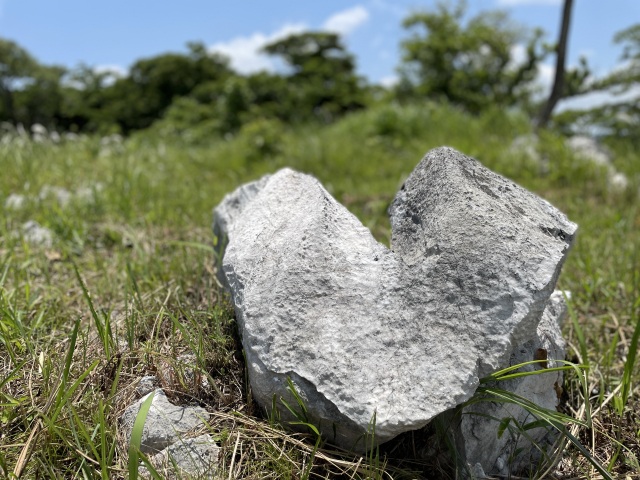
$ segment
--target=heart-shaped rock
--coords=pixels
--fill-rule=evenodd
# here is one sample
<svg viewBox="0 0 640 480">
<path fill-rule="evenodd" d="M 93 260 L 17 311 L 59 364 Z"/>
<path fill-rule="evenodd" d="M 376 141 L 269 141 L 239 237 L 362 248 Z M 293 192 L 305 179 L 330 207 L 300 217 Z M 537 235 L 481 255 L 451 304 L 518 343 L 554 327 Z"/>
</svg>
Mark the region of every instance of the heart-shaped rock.
<svg viewBox="0 0 640 480">
<path fill-rule="evenodd" d="M 471 398 L 481 377 L 506 365 L 514 346 L 533 337 L 577 227 L 549 203 L 451 148 L 439 148 L 428 153 L 407 180 L 391 205 L 392 250 L 377 242 L 356 217 L 334 199 L 315 178 L 286 169 L 234 191 L 215 209 L 215 228 L 220 246 L 226 245 L 221 269 L 224 282 L 230 290 L 243 342 L 253 397 L 269 410 L 275 397 L 289 399 L 288 378 L 293 382 L 308 411 L 299 413 L 315 423 L 330 442 L 351 449 L 364 449 L 364 435 L 375 427 L 375 441 L 381 443 L 403 432 L 423 427 L 435 416 Z"/>
</svg>

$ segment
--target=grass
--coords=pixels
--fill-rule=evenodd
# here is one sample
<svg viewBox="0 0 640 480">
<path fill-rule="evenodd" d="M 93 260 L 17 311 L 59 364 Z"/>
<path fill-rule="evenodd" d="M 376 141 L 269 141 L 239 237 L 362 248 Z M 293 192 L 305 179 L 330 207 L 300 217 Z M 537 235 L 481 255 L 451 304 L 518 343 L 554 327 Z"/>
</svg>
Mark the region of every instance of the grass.
<svg viewBox="0 0 640 480">
<path fill-rule="evenodd" d="M 7 137 L 0 139 L 0 201 L 15 193 L 25 196 L 21 208 L 4 207 L 0 233 L 0 478 L 127 478 L 134 467 L 116 420 L 135 397 L 135 387 L 140 377 L 152 373 L 173 402 L 206 406 L 213 414 L 207 429 L 221 446 L 220 475 L 224 478 L 405 478 L 446 476 L 445 466 L 413 459 L 423 432 L 411 433 L 375 455 L 359 457 L 317 446 L 313 435 L 288 434 L 257 407 L 250 397 L 232 311 L 215 281 L 211 210 L 225 194 L 244 182 L 287 165 L 316 175 L 334 196 L 358 216 L 380 241 L 388 243 L 390 236 L 386 208 L 404 179 L 430 147 L 451 145 L 548 199 L 581 226 L 558 286 L 571 292 L 571 317 L 564 326 L 570 361 L 585 365 L 584 375 L 567 371 L 562 412 L 577 421 L 561 424 L 586 450 L 568 445 L 554 474 L 558 478 L 602 478 L 585 456 L 585 451 L 614 477 L 640 478 L 639 370 L 636 361 L 640 304 L 640 216 L 638 193 L 640 165 L 634 144 L 611 143 L 616 168 L 629 176 L 631 186 L 626 192 L 609 191 L 603 170 L 574 158 L 557 135 L 545 132 L 538 148 L 546 166 L 508 148 L 515 137 L 531 132 L 525 119 L 507 112 L 491 112 L 474 119 L 452 108 L 427 104 L 407 107 L 383 106 L 350 116 L 332 126 L 288 129 L 262 121 L 229 140 L 196 141 L 157 135 L 153 130 L 127 140 L 88 138 L 54 144 Z M 54 232 L 50 246 L 34 246 L 20 236 L 21 225 L 31 219 Z M 51 186 L 72 192 L 68 201 L 57 201 Z"/>
</svg>

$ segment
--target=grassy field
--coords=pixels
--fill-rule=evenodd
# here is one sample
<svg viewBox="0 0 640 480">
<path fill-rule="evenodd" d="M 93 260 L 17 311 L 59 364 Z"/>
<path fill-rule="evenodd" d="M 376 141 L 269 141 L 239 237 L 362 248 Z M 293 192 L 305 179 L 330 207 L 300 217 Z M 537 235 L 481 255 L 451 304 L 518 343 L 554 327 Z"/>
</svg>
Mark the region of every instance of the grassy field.
<svg viewBox="0 0 640 480">
<path fill-rule="evenodd" d="M 446 474 L 435 466 L 395 459 L 393 452 L 362 458 L 323 449 L 316 452 L 312 440 L 287 434 L 260 412 L 248 394 L 242 356 L 231 309 L 215 282 L 211 211 L 225 194 L 244 182 L 286 166 L 316 175 L 333 195 L 359 217 L 381 242 L 388 243 L 390 235 L 386 210 L 398 187 L 429 148 L 449 144 L 548 199 L 581 226 L 558 286 L 572 292 L 571 316 L 565 324 L 569 360 L 586 365 L 587 395 L 580 388 L 579 374 L 566 376 L 564 411 L 588 424 L 571 430 L 590 454 L 617 478 L 640 478 L 640 369 L 634 366 L 638 333 L 634 334 L 640 310 L 640 163 L 636 146 L 622 142 L 610 144 L 614 167 L 630 179 L 626 190 L 609 188 L 606 169 L 575 157 L 560 136 L 544 132 L 537 147 L 538 160 L 510 147 L 516 137 L 532 133 L 525 118 L 496 110 L 474 119 L 448 107 L 427 104 L 409 107 L 383 106 L 353 115 L 331 126 L 291 128 L 266 120 L 251 122 L 234 139 L 202 140 L 203 136 L 152 131 L 128 139 L 83 137 L 54 144 L 12 136 L 0 137 L 0 197 L 4 220 L 0 225 L 0 478 L 116 478 L 127 478 L 128 451 L 119 439 L 117 419 L 135 397 L 134 388 L 140 376 L 155 373 L 172 401 L 205 406 L 214 413 L 208 429 L 222 447 L 219 478 L 427 478 Z M 560 478 L 596 478 L 600 475 L 575 447 L 567 447 L 555 475 Z M 34 221 L 53 232 L 50 244 L 32 245 L 22 228 L 26 221 Z M 183 352 L 196 354 L 185 363 Z"/>
</svg>

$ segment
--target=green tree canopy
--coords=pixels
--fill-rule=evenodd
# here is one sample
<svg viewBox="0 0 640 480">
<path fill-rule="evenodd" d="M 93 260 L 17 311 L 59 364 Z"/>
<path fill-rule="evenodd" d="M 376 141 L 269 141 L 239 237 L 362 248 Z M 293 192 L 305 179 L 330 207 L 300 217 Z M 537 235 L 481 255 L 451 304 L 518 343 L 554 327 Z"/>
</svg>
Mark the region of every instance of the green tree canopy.
<svg viewBox="0 0 640 480">
<path fill-rule="evenodd" d="M 342 113 L 364 107 L 364 90 L 358 77 L 355 72 L 355 63 L 353 57 L 345 48 L 337 34 L 323 32 L 306 32 L 299 34 L 295 34 L 267 45 L 264 49 L 266 53 L 282 58 L 292 71 L 289 76 L 292 98 L 298 110 L 298 116 L 303 118 L 313 116 L 329 122 Z"/>
<path fill-rule="evenodd" d="M 0 119 L 5 120 L 14 121 L 15 117 L 15 107 L 14 94 L 15 90 L 29 83 L 31 80 L 35 71 L 39 66 L 36 60 L 24 49 L 14 42 L 6 39 L 0 39 L 0 95 L 1 99 L 0 108 Z"/>
<path fill-rule="evenodd" d="M 118 80 L 105 91 L 107 109 L 110 117 L 114 119 L 125 133 L 129 131 L 148 127 L 156 120 L 160 118 L 175 99 L 189 95 L 197 86 L 205 83 L 222 81 L 231 75 L 227 60 L 216 54 L 209 53 L 201 43 L 189 44 L 189 51 L 188 55 L 171 53 L 137 61 L 131 68 L 128 76 Z"/>
<path fill-rule="evenodd" d="M 584 128 L 600 127 L 603 132 L 607 132 L 615 136 L 632 138 L 636 141 L 640 140 L 640 85 L 640 24 L 635 24 L 617 33 L 614 37 L 614 42 L 622 47 L 621 62 L 619 66 L 603 78 L 592 82 L 586 91 L 606 91 L 614 95 L 612 100 L 606 104 L 586 111 L 566 111 L 556 117 L 556 125 L 565 130 L 573 130 Z"/>
<path fill-rule="evenodd" d="M 443 99 L 462 106 L 472 113 L 476 113 L 491 105 L 508 106 L 528 100 L 539 63 L 549 51 L 541 43 L 542 30 L 528 31 L 510 21 L 506 13 L 497 11 L 481 13 L 465 21 L 466 3 L 459 2 L 454 6 L 442 2 L 432 11 L 414 13 L 404 20 L 404 27 L 412 32 L 411 36 L 402 43 L 401 88 L 409 94 Z M 525 59 L 515 59 L 514 46 L 518 44 L 525 45 Z"/>
</svg>

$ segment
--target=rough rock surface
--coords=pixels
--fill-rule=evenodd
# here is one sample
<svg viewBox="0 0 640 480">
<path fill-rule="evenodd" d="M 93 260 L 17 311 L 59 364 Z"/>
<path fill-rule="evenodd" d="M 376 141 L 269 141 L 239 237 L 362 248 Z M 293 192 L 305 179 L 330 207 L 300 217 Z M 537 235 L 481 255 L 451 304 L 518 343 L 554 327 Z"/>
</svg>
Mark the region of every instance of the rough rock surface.
<svg viewBox="0 0 640 480">
<path fill-rule="evenodd" d="M 548 203 L 451 148 L 431 150 L 411 174 L 391 205 L 392 251 L 376 241 L 368 230 L 312 177 L 286 169 L 245 186 L 225 198 L 215 213 L 218 245 L 227 244 L 221 268 L 224 283 L 230 290 L 242 336 L 253 395 L 264 407 L 270 408 L 273 396 L 288 398 L 287 379 L 291 379 L 307 406 L 309 414 L 328 440 L 346 448 L 363 449 L 363 436 L 370 431 L 374 417 L 376 441 L 385 442 L 403 432 L 422 427 L 435 416 L 469 399 L 475 391 L 480 377 L 507 365 L 515 346 L 533 339 L 577 227 Z"/>
<path fill-rule="evenodd" d="M 214 475 L 217 464 L 220 449 L 210 435 L 206 434 L 193 438 L 187 438 L 178 441 L 148 459 L 159 474 L 167 480 L 187 478 L 192 479 L 215 479 Z M 140 470 L 141 476 L 146 477 L 151 475 L 143 466 Z"/>
<path fill-rule="evenodd" d="M 238 218 L 240 214 L 256 195 L 261 191 L 268 181 L 271 176 L 266 174 L 259 180 L 245 184 L 239 187 L 233 192 L 225 196 L 224 200 L 216 209 L 213 226 L 213 231 L 215 239 L 215 251 L 220 263 L 227 246 L 229 230 L 233 221 Z M 222 285 L 228 288 L 226 277 L 222 269 L 218 269 L 217 273 L 218 279 Z"/>
<path fill-rule="evenodd" d="M 141 378 L 135 390 L 137 395 L 142 396 L 146 395 L 156 389 L 156 386 L 158 382 L 156 376 L 149 375 Z"/>
<path fill-rule="evenodd" d="M 209 414 L 205 409 L 198 407 L 184 407 L 173 405 L 167 398 L 163 390 L 157 389 L 153 392 L 154 396 L 146 418 L 142 436 L 140 450 L 144 453 L 157 453 L 172 444 L 180 440 L 182 435 L 203 425 L 205 420 L 209 418 Z M 135 420 L 142 404 L 148 397 L 149 393 L 127 408 L 121 418 L 121 423 L 125 431 L 128 444 Z"/>
<path fill-rule="evenodd" d="M 537 419 L 523 408 L 509 403 L 497 403 L 486 401 L 464 407 L 459 428 L 456 434 L 456 442 L 467 462 L 478 470 L 507 477 L 512 472 L 526 470 L 537 465 L 543 454 L 555 439 L 555 432 L 544 427 L 522 429 L 525 425 Z M 565 343 L 561 331 L 561 326 L 567 311 L 563 292 L 557 290 L 551 296 L 537 329 L 535 337 L 523 344 L 516 346 L 511 354 L 509 365 L 515 365 L 536 360 L 541 363 L 521 367 L 517 372 L 538 371 L 559 366 L 565 357 Z M 559 403 L 563 382 L 562 372 L 551 372 L 498 382 L 495 386 L 524 398 L 538 406 L 550 410 L 555 410 Z M 498 436 L 499 423 L 510 419 L 507 427 L 502 435 Z"/>
</svg>

